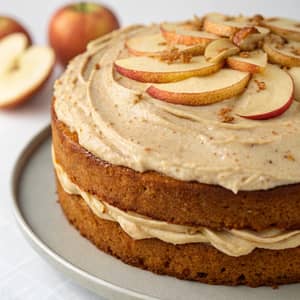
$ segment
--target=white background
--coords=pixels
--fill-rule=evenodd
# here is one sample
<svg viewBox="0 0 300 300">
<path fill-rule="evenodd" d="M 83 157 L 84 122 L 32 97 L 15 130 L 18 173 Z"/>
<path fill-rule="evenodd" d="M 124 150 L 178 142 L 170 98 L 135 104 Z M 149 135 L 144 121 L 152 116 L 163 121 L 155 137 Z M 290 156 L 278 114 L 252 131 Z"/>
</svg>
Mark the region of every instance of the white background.
<svg viewBox="0 0 300 300">
<path fill-rule="evenodd" d="M 58 67 L 55 73 L 49 81 L 46 87 L 27 104 L 17 109 L 9 111 L 0 111 L 0 300 L 41 300 L 45 299 L 52 300 L 93 300 L 99 298 L 73 283 L 67 278 L 54 270 L 35 254 L 22 238 L 16 226 L 11 209 L 10 180 L 12 167 L 19 153 L 30 137 L 49 122 L 49 109 L 54 78 L 59 72 Z M 271 16 L 279 15 L 300 19 L 300 2 L 296 0 L 251 0 L 243 1 L 226 0 L 222 1 L 202 0 L 151 0 L 147 1 L 139 0 L 102 0 L 117 13 L 123 26 L 133 23 L 148 23 L 156 21 L 185 19 L 195 14 L 200 15 L 210 11 L 215 11 L 236 14 L 242 12 L 246 14 L 254 14 L 259 13 Z M 35 42 L 42 44 L 47 43 L 47 26 L 51 15 L 57 7 L 66 2 L 62 0 L 0 0 L 0 14 L 8 14 L 17 17 L 31 32 Z"/>
</svg>

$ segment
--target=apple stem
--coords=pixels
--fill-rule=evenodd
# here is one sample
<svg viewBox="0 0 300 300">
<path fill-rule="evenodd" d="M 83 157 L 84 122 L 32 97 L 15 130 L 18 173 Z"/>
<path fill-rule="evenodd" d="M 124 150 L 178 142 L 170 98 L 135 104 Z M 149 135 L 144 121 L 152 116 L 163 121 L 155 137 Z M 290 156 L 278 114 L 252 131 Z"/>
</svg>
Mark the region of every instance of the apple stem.
<svg viewBox="0 0 300 300">
<path fill-rule="evenodd" d="M 79 5 L 79 10 L 83 12 L 87 11 L 86 10 L 86 3 L 84 2 L 80 2 Z"/>
<path fill-rule="evenodd" d="M 80 2 L 74 5 L 74 9 L 79 12 L 86 13 L 92 12 L 98 7 L 100 6 L 98 5 L 93 4 L 95 3 L 90 3 L 86 2 L 82 1 L 84 2 Z"/>
</svg>

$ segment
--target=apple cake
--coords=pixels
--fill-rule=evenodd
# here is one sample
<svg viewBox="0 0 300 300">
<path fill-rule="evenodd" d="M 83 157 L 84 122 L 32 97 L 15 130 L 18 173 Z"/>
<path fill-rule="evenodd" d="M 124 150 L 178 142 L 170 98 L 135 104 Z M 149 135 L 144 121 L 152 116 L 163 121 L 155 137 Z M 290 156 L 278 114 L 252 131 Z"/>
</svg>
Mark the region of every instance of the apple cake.
<svg viewBox="0 0 300 300">
<path fill-rule="evenodd" d="M 300 281 L 300 101 L 300 47 L 300 23 L 289 19 L 239 16 L 235 17 L 218 14 L 209 14 L 201 18 L 197 17 L 183 22 L 155 24 L 148 26 L 133 26 L 116 31 L 90 43 L 86 52 L 75 58 L 55 85 L 52 110 L 53 161 L 56 174 L 59 201 L 67 218 L 82 234 L 99 248 L 129 264 L 160 274 L 212 284 L 261 286 L 267 285 L 273 286 Z"/>
</svg>

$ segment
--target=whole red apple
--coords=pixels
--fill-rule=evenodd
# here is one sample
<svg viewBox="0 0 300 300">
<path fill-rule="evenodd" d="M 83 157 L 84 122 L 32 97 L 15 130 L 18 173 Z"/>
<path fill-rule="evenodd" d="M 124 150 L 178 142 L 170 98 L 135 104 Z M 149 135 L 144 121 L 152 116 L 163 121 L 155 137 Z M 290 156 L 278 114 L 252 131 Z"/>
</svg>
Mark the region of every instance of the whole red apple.
<svg viewBox="0 0 300 300">
<path fill-rule="evenodd" d="M 19 22 L 12 18 L 7 16 L 0 16 L 0 39 L 10 34 L 19 32 L 22 33 L 26 35 L 30 43 L 31 43 L 31 38 L 28 32 L 27 31 Z"/>
<path fill-rule="evenodd" d="M 83 3 L 76 3 L 65 6 L 58 10 L 53 16 L 49 25 L 49 42 L 54 49 L 57 57 L 60 62 L 65 65 L 75 56 L 85 51 L 87 45 L 90 41 L 119 28 L 119 23 L 113 12 L 109 9 L 99 4 L 82 2 Z"/>
</svg>

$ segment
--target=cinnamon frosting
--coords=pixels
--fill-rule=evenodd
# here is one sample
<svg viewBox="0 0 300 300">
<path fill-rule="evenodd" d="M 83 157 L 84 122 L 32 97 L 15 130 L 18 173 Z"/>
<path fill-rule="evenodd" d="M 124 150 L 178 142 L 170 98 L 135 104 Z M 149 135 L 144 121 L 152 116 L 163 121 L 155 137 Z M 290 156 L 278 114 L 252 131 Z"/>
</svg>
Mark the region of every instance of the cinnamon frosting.
<svg viewBox="0 0 300 300">
<path fill-rule="evenodd" d="M 158 32 L 159 28 L 155 25 L 149 27 L 135 26 L 111 34 L 91 43 L 86 52 L 72 61 L 63 75 L 55 84 L 55 109 L 58 119 L 66 124 L 72 131 L 77 133 L 80 144 L 96 156 L 112 164 L 125 166 L 140 172 L 153 170 L 174 178 L 187 181 L 194 180 L 202 183 L 219 185 L 236 193 L 241 190 L 261 190 L 300 182 L 300 103 L 295 101 L 287 111 L 279 117 L 262 121 L 248 120 L 235 115 L 233 123 L 223 123 L 218 114 L 224 108 L 234 108 L 236 102 L 234 98 L 210 105 L 194 107 L 172 104 L 151 98 L 145 91 L 150 84 L 133 81 L 114 72 L 114 60 L 129 56 L 125 46 L 126 39 L 137 34 L 146 34 L 150 32 Z M 185 227 L 184 232 L 166 232 L 161 229 L 161 225 L 152 227 L 142 226 L 142 236 L 158 236 L 164 240 L 180 242 L 209 241 L 222 251 L 231 255 L 241 255 L 249 252 L 258 245 L 264 247 L 277 249 L 291 245 L 300 244 L 298 234 L 288 233 L 289 238 L 285 240 L 286 233 L 273 231 L 256 235 L 246 231 L 228 231 L 218 234 L 207 229 L 201 229 L 201 233 L 187 235 Z M 116 217 L 123 226 L 137 216 Z M 235 250 L 228 245 L 227 240 L 241 242 Z"/>
</svg>

